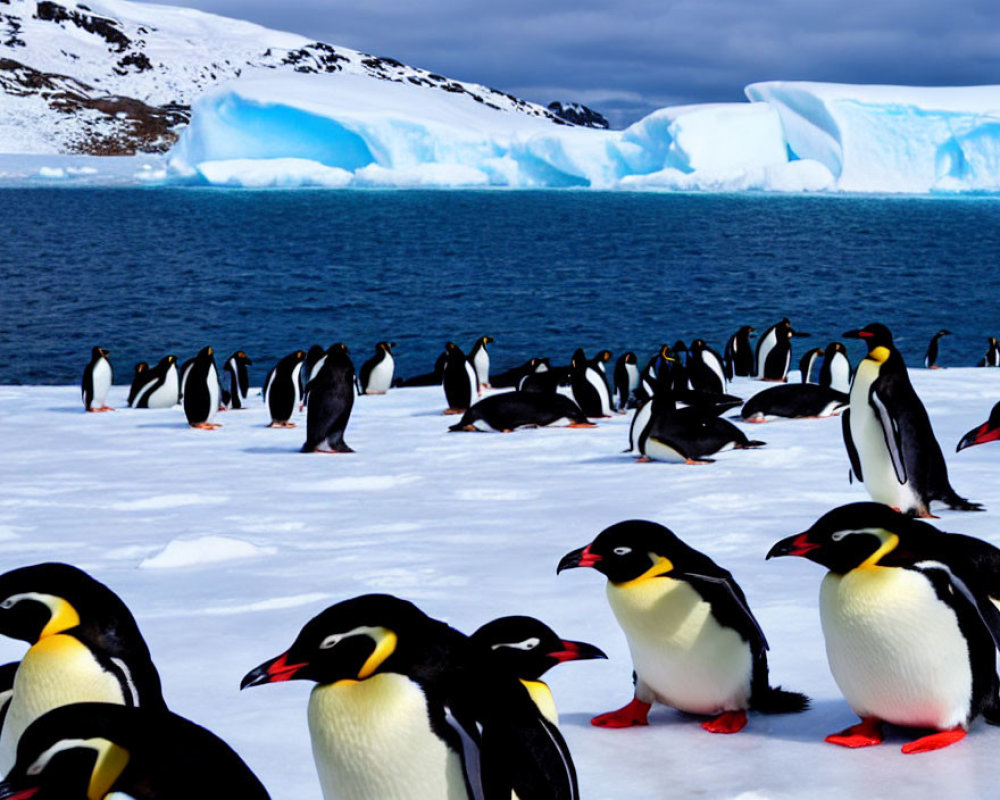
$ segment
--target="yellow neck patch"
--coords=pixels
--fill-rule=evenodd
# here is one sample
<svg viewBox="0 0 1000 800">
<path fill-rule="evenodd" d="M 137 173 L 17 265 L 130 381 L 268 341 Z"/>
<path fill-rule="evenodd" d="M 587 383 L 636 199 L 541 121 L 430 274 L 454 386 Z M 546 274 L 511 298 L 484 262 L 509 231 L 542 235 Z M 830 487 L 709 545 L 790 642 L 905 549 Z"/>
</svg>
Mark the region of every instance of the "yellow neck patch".
<svg viewBox="0 0 1000 800">
<path fill-rule="evenodd" d="M 880 530 L 875 533 L 881 539 L 882 544 L 876 551 L 857 567 L 857 569 L 870 569 L 880 567 L 879 560 L 884 556 L 891 552 L 897 547 L 899 540 L 897 535 L 884 530 Z"/>
<path fill-rule="evenodd" d="M 877 346 L 865 357 L 878 363 L 884 363 L 889 357 L 891 351 L 888 347 L 882 346 Z"/>
<path fill-rule="evenodd" d="M 395 650 L 398 639 L 396 634 L 391 630 L 381 627 L 377 627 L 365 632 L 375 640 L 376 644 L 375 649 L 365 662 L 358 674 L 358 680 L 364 680 L 370 677 Z"/>
<path fill-rule="evenodd" d="M 628 581 L 614 584 L 617 588 L 623 589 L 631 587 L 657 577 L 667 574 L 673 570 L 674 566 L 671 561 L 664 557 L 653 553 L 649 553 L 650 558 L 654 559 L 654 564 L 645 572 L 637 577 Z"/>
</svg>

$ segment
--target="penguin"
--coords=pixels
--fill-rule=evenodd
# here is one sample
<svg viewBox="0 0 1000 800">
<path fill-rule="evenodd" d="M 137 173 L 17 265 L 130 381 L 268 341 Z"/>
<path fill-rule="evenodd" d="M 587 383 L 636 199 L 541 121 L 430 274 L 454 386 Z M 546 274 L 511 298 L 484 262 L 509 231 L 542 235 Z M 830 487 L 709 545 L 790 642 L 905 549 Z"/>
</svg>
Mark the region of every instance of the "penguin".
<svg viewBox="0 0 1000 800">
<path fill-rule="evenodd" d="M 517 388 L 525 377 L 532 374 L 549 371 L 550 367 L 549 359 L 534 357 L 520 365 L 497 375 L 491 376 L 491 388 Z"/>
<path fill-rule="evenodd" d="M 831 342 L 823 353 L 823 358 L 818 381 L 819 385 L 830 388 L 839 392 L 849 393 L 853 372 L 847 353 L 846 347 L 840 342 Z"/>
<path fill-rule="evenodd" d="M 147 369 L 133 379 L 132 390 L 135 394 L 130 393 L 131 400 L 130 405 L 134 408 L 157 409 L 170 408 L 178 404 L 180 387 L 177 366 L 177 355 L 167 355 L 159 361 L 157 365 L 151 369 Z M 140 385 L 136 388 L 137 380 Z"/>
<path fill-rule="evenodd" d="M 725 449 L 752 449 L 764 446 L 764 442 L 751 440 L 733 424 L 720 418 L 715 410 L 694 406 L 678 409 L 672 393 L 662 392 L 656 395 L 636 412 L 630 432 L 630 445 L 640 453 L 640 462 L 663 461 L 693 465 L 713 463 L 707 457 Z"/>
<path fill-rule="evenodd" d="M 848 407 L 850 399 L 847 394 L 814 384 L 786 384 L 768 388 L 756 394 L 746 402 L 741 410 L 741 417 L 748 422 L 764 422 L 766 417 L 809 418 L 835 416 Z"/>
<path fill-rule="evenodd" d="M 328 349 L 318 374 L 307 384 L 306 393 L 309 398 L 307 417 L 307 438 L 300 452 L 350 453 L 354 452 L 344 441 L 344 434 L 354 403 L 355 370 L 346 346 L 339 343 Z"/>
<path fill-rule="evenodd" d="M 701 338 L 693 340 L 688 350 L 688 355 L 685 365 L 688 375 L 688 385 L 692 390 L 714 393 L 724 393 L 726 388 L 725 367 L 722 357 Z"/>
<path fill-rule="evenodd" d="M 583 349 L 577 349 L 571 359 L 571 390 L 573 399 L 587 417 L 607 417 L 611 416 L 610 401 L 610 396 L 604 374 L 587 359 Z"/>
<path fill-rule="evenodd" d="M 578 660 L 608 659 L 602 650 L 588 643 L 561 639 L 554 631 L 538 619 L 527 616 L 505 616 L 484 624 L 470 636 L 471 643 L 517 677 L 525 686 L 532 700 L 546 718 L 558 726 L 558 714 L 549 686 L 540 678 L 553 667 L 566 662 Z"/>
<path fill-rule="evenodd" d="M 0 733 L 0 773 L 6 773 L 14 763 L 18 741 L 29 724 L 50 709 L 75 702 L 96 701 L 165 709 L 159 676 L 145 642 L 129 609 L 115 593 L 80 569 L 62 563 L 45 563 L 16 569 L 0 575 L 0 634 L 27 642 L 30 646 L 15 670 L 12 693 Z"/>
<path fill-rule="evenodd" d="M 632 407 L 635 402 L 635 395 L 640 383 L 640 373 L 636 353 L 629 351 L 621 355 L 617 361 L 613 375 L 615 399 L 615 409 L 622 410 Z"/>
<path fill-rule="evenodd" d="M 807 337 L 812 334 L 793 330 L 788 319 L 784 318 L 779 322 L 766 329 L 758 341 L 756 352 L 756 369 L 755 376 L 758 380 L 777 381 L 786 382 L 791 359 L 791 347 L 790 340 L 794 337 Z"/>
<path fill-rule="evenodd" d="M 243 350 L 236 350 L 224 363 L 223 372 L 228 378 L 228 388 L 225 392 L 229 400 L 223 404 L 228 408 L 234 410 L 244 409 L 249 387 L 249 376 L 247 367 L 254 364 Z"/>
<path fill-rule="evenodd" d="M 268 428 L 294 428 L 295 424 L 291 419 L 301 399 L 299 391 L 299 377 L 306 355 L 305 351 L 297 350 L 283 357 L 266 375 L 263 393 L 263 401 L 267 406 L 271 419 Z"/>
<path fill-rule="evenodd" d="M 219 408 L 219 380 L 212 346 L 207 346 L 200 351 L 184 376 L 183 408 L 190 427 L 209 430 L 221 427 L 220 423 L 212 423 L 212 418 Z"/>
<path fill-rule="evenodd" d="M 673 345 L 672 350 L 676 358 L 677 363 L 683 366 L 686 366 L 689 353 L 689 349 L 683 340 L 677 340 Z"/>
<path fill-rule="evenodd" d="M 519 428 L 530 427 L 562 426 L 574 428 L 595 428 L 572 399 L 554 392 L 519 391 L 498 393 L 485 397 L 466 411 L 458 422 L 448 429 L 453 432 L 464 431 L 509 432 Z"/>
<path fill-rule="evenodd" d="M 669 345 L 664 344 L 657 353 L 650 358 L 640 373 L 640 385 L 636 392 L 637 405 L 655 394 L 658 376 L 664 352 L 672 361 L 676 360 L 670 354 L 670 349 Z"/>
<path fill-rule="evenodd" d="M 558 729 L 541 714 L 521 682 L 473 645 L 467 636 L 426 614 L 412 604 L 390 595 L 368 594 L 334 604 L 307 623 L 287 651 L 250 671 L 242 680 L 241 689 L 299 678 L 317 682 L 310 696 L 308 714 L 314 757 L 325 800 L 381 800 L 406 797 L 463 799 L 509 798 L 513 789 L 521 800 L 576 800 L 579 796 L 573 760 Z"/>
<path fill-rule="evenodd" d="M 555 370 L 546 369 L 544 370 L 527 374 L 521 379 L 516 388 L 518 392 L 525 393 L 536 393 L 553 394 L 559 391 L 561 384 L 559 378 L 559 373 Z"/>
<path fill-rule="evenodd" d="M 19 666 L 19 662 L 12 662 L 0 666 L 0 733 L 2 733 L 2 729 L 13 694 L 14 688 L 14 682 L 17 670 Z"/>
<path fill-rule="evenodd" d="M 376 344 L 375 355 L 363 363 L 359 375 L 359 386 L 360 394 L 385 394 L 392 385 L 394 370 L 394 361 L 391 348 L 396 347 L 396 343 L 381 341 Z"/>
<path fill-rule="evenodd" d="M 959 496 L 950 485 L 945 461 L 925 408 L 911 385 L 902 356 L 894 346 L 891 332 L 883 324 L 873 323 L 861 329 L 845 332 L 844 337 L 864 339 L 869 353 L 858 365 L 851 386 L 849 407 L 842 415 L 843 437 L 854 475 L 863 482 L 871 497 L 903 512 L 923 517 L 930 516 L 930 501 L 938 500 L 957 510 L 982 510 L 981 504 L 971 502 Z"/>
<path fill-rule="evenodd" d="M 977 365 L 981 367 L 1000 367 L 1000 345 L 996 337 L 989 337 L 988 342 L 988 348 L 985 355 Z"/>
<path fill-rule="evenodd" d="M 105 412 L 115 410 L 106 404 L 107 395 L 110 390 L 113 380 L 113 369 L 108 357 L 111 351 L 97 346 L 92 349 L 92 356 L 84 371 L 81 384 L 82 399 L 84 407 L 87 412 Z"/>
<path fill-rule="evenodd" d="M 1000 401 L 993 408 L 987 421 L 966 433 L 959 442 L 956 448 L 956 452 L 972 446 L 1000 440 Z"/>
<path fill-rule="evenodd" d="M 756 331 L 752 326 L 742 326 L 727 342 L 724 352 L 724 358 L 726 377 L 730 381 L 735 377 L 751 377 L 755 370 L 755 360 L 754 351 L 750 341 L 750 335 Z"/>
<path fill-rule="evenodd" d="M 132 407 L 136 396 L 139 391 L 145 384 L 144 375 L 149 370 L 149 363 L 145 361 L 139 361 L 134 368 L 134 372 L 127 401 L 127 406 Z"/>
<path fill-rule="evenodd" d="M 485 389 L 490 387 L 490 378 L 489 374 L 490 366 L 490 356 L 485 346 L 495 342 L 494 338 L 490 336 L 481 336 L 475 342 L 468 355 L 469 360 L 473 367 L 477 380 L 477 392 L 480 397 Z"/>
<path fill-rule="evenodd" d="M 610 362 L 613 358 L 613 354 L 610 350 L 604 349 L 598 352 L 593 359 L 589 360 L 590 365 L 597 369 L 606 379 L 607 373 L 606 364 Z"/>
<path fill-rule="evenodd" d="M 197 360 L 197 356 L 193 356 L 182 363 L 178 371 L 180 385 L 178 402 L 183 402 L 183 398 L 187 377 L 191 368 Z"/>
<path fill-rule="evenodd" d="M 808 708 L 807 696 L 769 686 L 766 638 L 733 576 L 707 556 L 685 544 L 668 528 L 647 520 L 627 520 L 604 529 L 591 544 L 566 554 L 559 562 L 556 573 L 575 567 L 593 567 L 608 577 L 607 594 L 613 612 L 626 637 L 634 666 L 635 696 L 624 708 L 594 717 L 590 722 L 597 727 L 617 728 L 648 724 L 647 716 L 654 700 L 687 713 L 712 717 L 701 725 L 711 733 L 738 733 L 747 723 L 747 710 L 769 713 L 796 713 Z"/>
<path fill-rule="evenodd" d="M 444 414 L 457 414 L 464 413 L 473 403 L 473 398 L 477 396 L 477 377 L 472 365 L 460 347 L 452 342 L 447 342 L 445 346 L 446 358 L 442 373 L 442 384 L 448 406 Z"/>
<path fill-rule="evenodd" d="M 403 387 L 425 386 L 442 385 L 444 365 L 447 359 L 447 350 L 444 350 L 437 358 L 432 372 L 411 377 L 400 381 L 399 385 Z"/>
<path fill-rule="evenodd" d="M 824 351 L 819 348 L 812 348 L 805 353 L 800 360 L 799 364 L 799 368 L 802 384 L 818 383 L 818 380 L 814 380 L 812 375 L 816 360 L 824 355 Z"/>
<path fill-rule="evenodd" d="M 939 348 L 939 341 L 942 336 L 952 334 L 948 329 L 941 329 L 933 336 L 929 343 L 924 360 L 924 367 L 930 369 L 936 369 L 941 367 L 937 363 Z"/>
<path fill-rule="evenodd" d="M 243 800 L 269 800 L 268 792 L 247 765 L 223 740 L 204 728 L 169 711 L 127 707 L 101 702 L 82 702 L 53 709 L 32 723 L 22 738 L 16 763 L 0 785 L 0 797 L 46 800 L 99 800 L 106 797 L 128 797 L 144 800 L 239 798 Z"/>
<path fill-rule="evenodd" d="M 937 731 L 902 746 L 903 753 L 923 752 L 948 746 L 964 737 L 972 721 L 981 713 L 989 724 L 1000 724 L 999 682 L 996 671 L 996 642 L 1000 634 L 1000 614 L 986 592 L 982 570 L 969 556 L 966 537 L 942 533 L 928 524 L 909 519 L 880 503 L 849 504 L 826 513 L 805 532 L 778 541 L 766 557 L 801 556 L 828 569 L 820 588 L 820 615 L 830 668 L 836 683 L 861 722 L 826 738 L 827 742 L 848 747 L 874 746 L 883 740 L 882 723 Z"/>
</svg>

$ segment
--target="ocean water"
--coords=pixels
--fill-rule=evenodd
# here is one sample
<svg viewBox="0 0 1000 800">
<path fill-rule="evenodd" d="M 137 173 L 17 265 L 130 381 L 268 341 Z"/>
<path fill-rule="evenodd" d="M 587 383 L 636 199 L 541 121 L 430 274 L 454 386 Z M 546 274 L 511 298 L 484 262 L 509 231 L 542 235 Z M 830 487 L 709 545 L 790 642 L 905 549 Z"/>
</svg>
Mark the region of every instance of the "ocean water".
<svg viewBox="0 0 1000 800">
<path fill-rule="evenodd" d="M 662 343 L 700 336 L 720 350 L 734 329 L 747 323 L 761 330 L 784 316 L 814 337 L 795 341 L 794 357 L 871 321 L 888 324 L 910 365 L 920 364 L 930 336 L 944 326 L 954 334 L 942 340 L 939 364 L 971 366 L 985 353 L 987 336 L 1000 334 L 996 263 L 1000 250 L 1000 201 L 989 200 L 647 194 L 558 191 L 267 191 L 29 188 L 0 190 L 5 232 L 0 250 L 0 383 L 76 383 L 96 343 L 112 350 L 117 382 L 128 382 L 135 362 L 173 353 L 184 359 L 211 343 L 220 358 L 241 347 L 255 360 L 250 380 L 256 385 L 279 357 L 295 349 L 344 341 L 359 366 L 382 338 L 397 342 L 397 376 L 428 372 L 447 339 L 468 348 L 478 335 L 491 334 L 494 372 L 541 354 L 565 364 L 575 347 L 637 351 L 643 359 Z M 863 354 L 863 345 L 851 341 L 852 360 Z"/>
</svg>

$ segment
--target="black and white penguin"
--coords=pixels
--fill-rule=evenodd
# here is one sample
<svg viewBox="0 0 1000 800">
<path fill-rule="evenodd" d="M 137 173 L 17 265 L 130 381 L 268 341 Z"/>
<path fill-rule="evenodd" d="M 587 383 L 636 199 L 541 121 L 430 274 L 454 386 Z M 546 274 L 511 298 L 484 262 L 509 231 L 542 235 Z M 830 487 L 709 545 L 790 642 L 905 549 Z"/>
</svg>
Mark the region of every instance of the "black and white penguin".
<svg viewBox="0 0 1000 800">
<path fill-rule="evenodd" d="M 942 329 L 935 334 L 930 341 L 925 355 L 924 362 L 925 368 L 932 369 L 941 368 L 936 364 L 939 352 L 939 341 L 942 336 L 952 334 L 948 329 Z"/>
<path fill-rule="evenodd" d="M 131 408 L 139 390 L 145 385 L 144 374 L 149 368 L 149 363 L 145 361 L 141 361 L 135 364 L 133 378 L 130 387 L 129 394 L 127 400 L 127 405 Z"/>
<path fill-rule="evenodd" d="M 742 591 L 730 573 L 703 554 L 685 544 L 670 529 L 650 521 L 632 520 L 615 524 L 601 532 L 591 544 L 566 554 L 558 564 L 557 573 L 569 568 L 592 567 L 608 577 L 607 594 L 613 612 L 626 637 L 632 657 L 635 682 L 635 698 L 622 709 L 597 716 L 591 721 L 594 726 L 616 728 L 647 724 L 647 714 L 654 700 L 684 712 L 713 717 L 701 726 L 712 733 L 736 733 L 746 725 L 748 709 L 768 713 L 791 713 L 805 710 L 809 701 L 804 695 L 769 686 L 766 639 Z"/>
<path fill-rule="evenodd" d="M 846 347 L 840 342 L 831 342 L 826 348 L 818 379 L 819 385 L 827 387 L 839 392 L 849 393 L 853 372 L 847 353 Z"/>
<path fill-rule="evenodd" d="M 741 408 L 741 417 L 748 422 L 764 422 L 767 417 L 802 418 L 810 418 L 834 416 L 842 412 L 848 407 L 850 400 L 847 394 L 814 384 L 785 384 L 765 389 L 752 397 Z"/>
<path fill-rule="evenodd" d="M 325 356 L 326 350 L 321 346 L 317 344 L 313 344 L 308 348 L 302 370 L 299 372 L 300 395 L 304 397 L 305 393 L 305 387 L 308 383 L 318 372 L 322 365 L 322 361 Z"/>
<path fill-rule="evenodd" d="M 791 359 L 791 337 L 806 337 L 812 334 L 793 330 L 789 320 L 786 318 L 766 329 L 758 341 L 756 352 L 756 368 L 755 377 L 760 380 L 777 381 L 786 381 Z"/>
<path fill-rule="evenodd" d="M 540 678 L 553 667 L 569 661 L 607 658 L 606 654 L 598 648 L 588 643 L 561 639 L 554 631 L 538 619 L 527 616 L 506 616 L 488 622 L 469 636 L 472 643 L 514 675 L 524 684 L 532 700 L 546 718 L 554 724 L 558 724 L 558 713 L 550 688 Z"/>
<path fill-rule="evenodd" d="M 927 412 L 912 386 L 901 354 L 895 349 L 891 332 L 882 324 L 872 323 L 859 330 L 849 331 L 842 335 L 848 338 L 861 338 L 868 346 L 868 355 L 858 364 L 851 388 L 849 409 L 842 414 L 844 440 L 854 475 L 862 481 L 873 499 L 906 513 L 924 517 L 930 516 L 930 501 L 938 500 L 957 510 L 982 510 L 982 506 L 960 497 L 950 485 L 945 460 L 932 428 Z"/>
<path fill-rule="evenodd" d="M 306 391 L 309 398 L 307 417 L 307 438 L 300 452 L 348 453 L 353 451 L 344 441 L 344 434 L 354 403 L 355 370 L 346 346 L 338 342 L 327 351 L 321 368 L 315 377 L 307 384 Z"/>
<path fill-rule="evenodd" d="M 305 351 L 297 350 L 283 357 L 267 374 L 263 391 L 263 400 L 267 407 L 271 418 L 269 428 L 294 428 L 295 424 L 291 419 L 300 402 L 299 378 L 306 356 Z"/>
<path fill-rule="evenodd" d="M 555 392 L 514 391 L 495 394 L 485 397 L 466 411 L 457 424 L 450 426 L 449 431 L 510 432 L 519 428 L 530 427 L 562 426 L 576 428 L 595 428 L 572 399 Z"/>
<path fill-rule="evenodd" d="M 983 423 L 965 434 L 957 445 L 956 452 L 972 446 L 1000 440 L 1000 401 L 993 408 L 987 420 Z"/>
<path fill-rule="evenodd" d="M 540 372 L 545 372 L 550 369 L 549 358 L 532 357 L 522 364 L 491 377 L 491 387 L 496 388 L 517 388 L 526 376 Z"/>
<path fill-rule="evenodd" d="M 308 721 L 316 765 L 325 800 L 382 800 L 405 797 L 465 799 L 510 798 L 512 789 L 521 798 L 572 800 L 579 797 L 572 758 L 557 728 L 542 715 L 519 680 L 483 654 L 464 634 L 424 614 L 415 605 L 389 595 L 364 595 L 332 605 L 305 625 L 288 651 L 258 666 L 244 677 L 241 688 L 295 679 L 313 680 L 318 684 L 309 697 Z"/>
<path fill-rule="evenodd" d="M 818 383 L 818 380 L 813 378 L 813 370 L 818 359 L 824 355 L 824 351 L 819 348 L 812 348 L 805 353 L 800 360 L 799 364 L 800 378 L 802 384 Z"/>
<path fill-rule="evenodd" d="M 587 417 L 598 418 L 611 416 L 610 395 L 605 377 L 601 370 L 595 366 L 587 359 L 583 349 L 577 349 L 571 359 L 570 370 L 571 388 L 573 399 Z"/>
<path fill-rule="evenodd" d="M 86 412 L 105 412 L 115 410 L 105 403 L 113 381 L 113 369 L 108 357 L 111 351 L 105 349 L 98 346 L 92 349 L 92 356 L 83 373 L 81 384 L 82 399 Z"/>
<path fill-rule="evenodd" d="M 376 344 L 374 356 L 363 363 L 358 378 L 360 394 L 385 394 L 392 385 L 395 364 L 391 348 L 396 347 L 396 342 L 381 341 Z"/>
<path fill-rule="evenodd" d="M 999 682 L 996 671 L 996 641 L 1000 634 L 1000 616 L 985 587 L 982 569 L 969 557 L 968 538 L 942 533 L 928 524 L 909 519 L 879 503 L 854 503 L 826 513 L 808 530 L 775 543 L 766 557 L 802 556 L 829 569 L 820 589 L 820 615 L 831 673 L 850 706 L 863 721 L 826 739 L 829 743 L 850 747 L 872 746 L 883 741 L 881 723 L 938 731 L 902 746 L 903 753 L 923 752 L 942 748 L 964 737 L 973 719 L 981 714 L 992 724 L 1000 724 Z"/>
<path fill-rule="evenodd" d="M 727 449 L 751 449 L 764 446 L 764 442 L 749 439 L 738 427 L 718 416 L 720 412 L 712 407 L 692 406 L 678 409 L 673 392 L 659 392 L 636 411 L 630 431 L 630 449 L 634 448 L 640 455 L 640 461 L 662 461 L 692 465 L 712 463 L 708 456 Z"/>
<path fill-rule="evenodd" d="M 160 409 L 170 408 L 178 404 L 180 388 L 177 366 L 177 356 L 167 355 L 159 361 L 157 365 L 151 369 L 147 369 L 133 379 L 130 404 L 132 408 Z"/>
<path fill-rule="evenodd" d="M 486 347 L 489 344 L 494 343 L 494 338 L 490 336 L 481 336 L 475 342 L 468 355 L 477 379 L 477 393 L 481 396 L 484 389 L 490 388 L 490 357 Z"/>
<path fill-rule="evenodd" d="M 25 641 L 31 645 L 17 667 L 0 737 L 0 772 L 6 773 L 14 763 L 18 741 L 27 727 L 44 712 L 69 703 L 92 701 L 165 709 L 160 680 L 146 644 L 129 609 L 116 594 L 83 571 L 66 564 L 45 563 L 12 570 L 0 576 L 0 634 Z"/>
<path fill-rule="evenodd" d="M 470 408 L 478 394 L 476 373 L 473 367 L 460 347 L 452 342 L 447 342 L 445 346 L 445 354 L 446 358 L 442 373 L 442 384 L 448 406 L 444 414 L 459 414 Z"/>
<path fill-rule="evenodd" d="M 183 393 L 182 402 L 188 424 L 193 428 L 214 430 L 222 426 L 211 421 L 219 407 L 220 384 L 212 346 L 207 346 L 200 351 L 191 364 L 187 371 L 183 373 Z"/>
<path fill-rule="evenodd" d="M 726 385 L 725 368 L 723 360 L 719 353 L 707 345 L 703 339 L 697 338 L 691 342 L 688 352 L 688 356 L 685 364 L 688 376 L 688 385 L 692 390 L 720 394 L 725 392 Z"/>
<path fill-rule="evenodd" d="M 179 402 L 183 402 L 183 397 L 186 380 L 191 368 L 194 364 L 198 356 L 194 356 L 184 361 L 180 366 L 178 371 L 179 375 L 180 390 L 179 391 Z"/>
<path fill-rule="evenodd" d="M 617 411 L 632 407 L 635 402 L 635 395 L 640 383 L 640 373 L 636 353 L 629 351 L 621 355 L 617 361 L 613 376 L 615 400 L 614 404 Z"/>
<path fill-rule="evenodd" d="M 724 352 L 724 361 L 727 379 L 731 380 L 735 377 L 751 377 L 755 370 L 755 359 L 753 347 L 750 341 L 750 334 L 755 333 L 755 328 L 748 326 L 742 326 L 727 342 Z"/>
<path fill-rule="evenodd" d="M 590 365 L 598 369 L 605 378 L 607 377 L 607 369 L 606 365 L 613 359 L 613 354 L 610 350 L 602 349 L 593 358 L 589 360 Z"/>
<path fill-rule="evenodd" d="M 126 707 L 97 701 L 62 706 L 41 716 L 23 734 L 16 763 L 0 785 L 0 797 L 40 800 L 97 800 L 108 797 L 127 797 L 145 800 L 239 798 L 243 800 L 269 800 L 268 792 L 241 758 L 220 738 L 194 723 L 169 711 Z"/>
<path fill-rule="evenodd" d="M 677 363 L 683 366 L 686 365 L 689 353 L 689 349 L 683 340 L 677 340 L 671 348 Z"/>
<path fill-rule="evenodd" d="M 252 361 L 243 350 L 236 350 L 224 363 L 223 371 L 229 382 L 223 393 L 223 404 L 227 409 L 239 410 L 244 408 L 249 389 L 249 377 L 248 366 L 253 365 Z"/>
<path fill-rule="evenodd" d="M 1000 367 L 1000 343 L 998 343 L 997 337 L 989 337 L 988 342 L 988 348 L 985 355 L 977 365 L 981 367 Z"/>
</svg>

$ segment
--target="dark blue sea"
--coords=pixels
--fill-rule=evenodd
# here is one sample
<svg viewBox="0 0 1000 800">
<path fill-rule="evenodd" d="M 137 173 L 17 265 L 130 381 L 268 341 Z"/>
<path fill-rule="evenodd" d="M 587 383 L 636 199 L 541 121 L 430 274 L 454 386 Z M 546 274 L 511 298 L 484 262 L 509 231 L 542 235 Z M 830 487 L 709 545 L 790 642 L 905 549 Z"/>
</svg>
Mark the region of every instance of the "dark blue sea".
<svg viewBox="0 0 1000 800">
<path fill-rule="evenodd" d="M 380 338 L 397 342 L 397 375 L 427 373 L 447 339 L 467 348 L 478 335 L 492 334 L 494 372 L 540 354 L 565 364 L 574 348 L 636 350 L 643 359 L 662 343 L 699 336 L 721 349 L 728 335 L 744 323 L 761 329 L 785 316 L 814 338 L 796 340 L 797 354 L 874 320 L 890 325 L 909 363 L 920 364 L 930 336 L 943 326 L 954 333 L 942 340 L 939 364 L 972 365 L 985 353 L 987 336 L 1000 334 L 1000 201 L 990 200 L 685 195 L 547 191 L 271 191 L 29 188 L 0 190 L 4 232 L 0 257 L 0 383 L 77 383 L 94 344 L 112 349 L 117 382 L 128 382 L 135 362 L 174 353 L 183 359 L 210 343 L 221 357 L 240 347 L 255 359 L 254 384 L 279 357 L 294 349 L 345 341 L 359 365 Z"/>
</svg>

